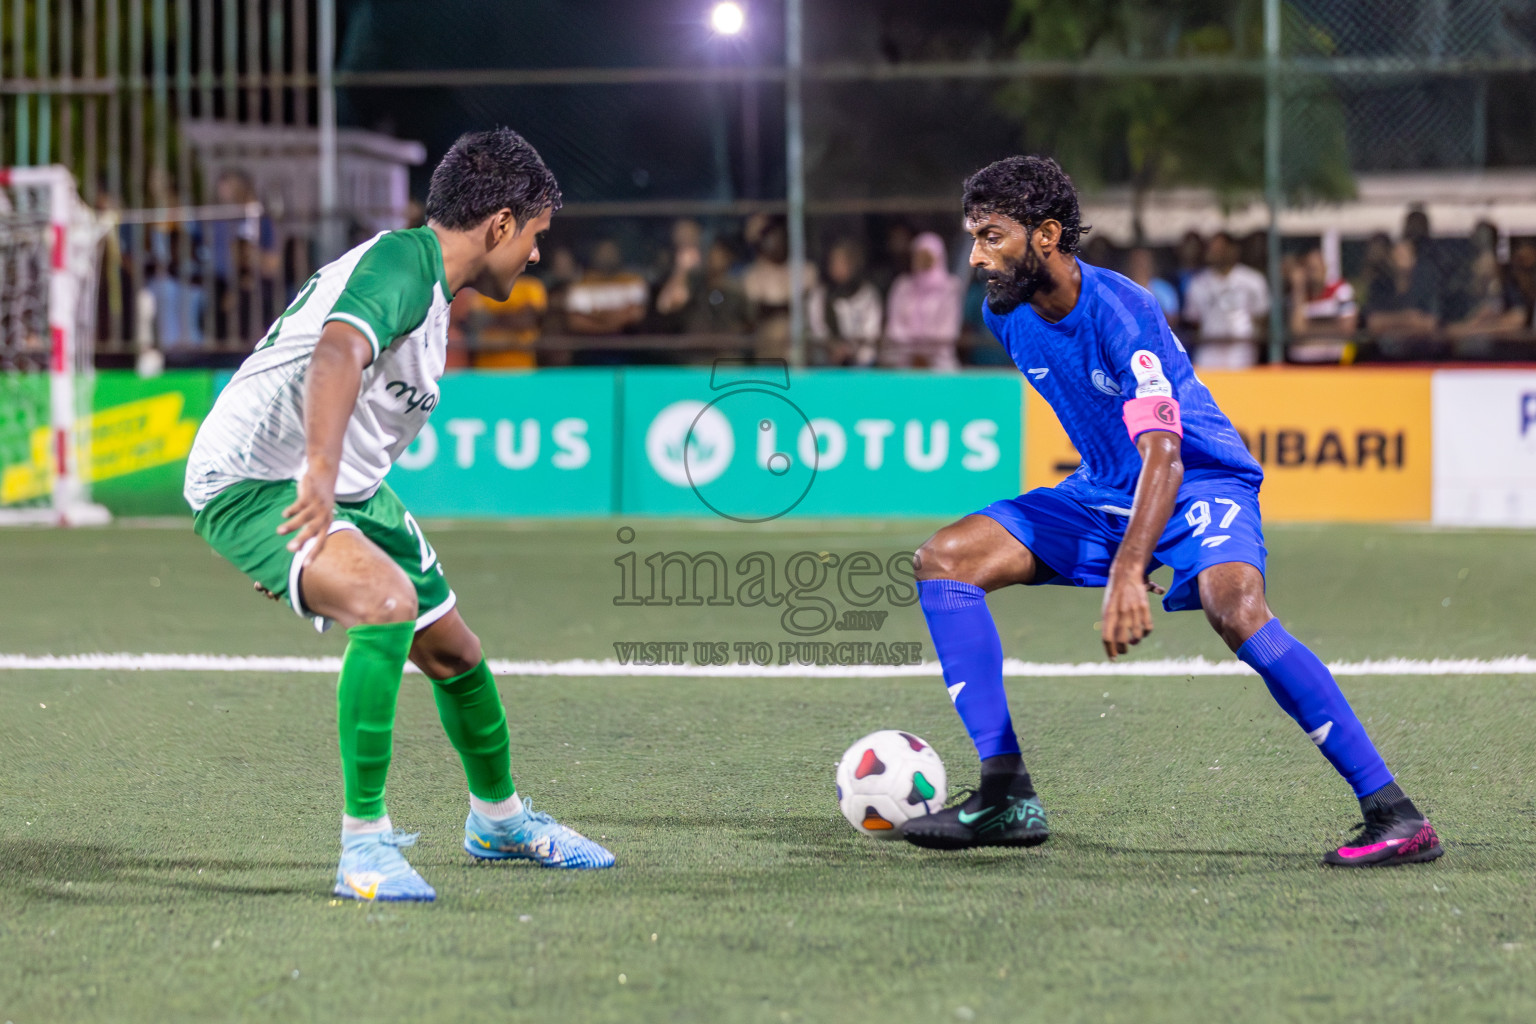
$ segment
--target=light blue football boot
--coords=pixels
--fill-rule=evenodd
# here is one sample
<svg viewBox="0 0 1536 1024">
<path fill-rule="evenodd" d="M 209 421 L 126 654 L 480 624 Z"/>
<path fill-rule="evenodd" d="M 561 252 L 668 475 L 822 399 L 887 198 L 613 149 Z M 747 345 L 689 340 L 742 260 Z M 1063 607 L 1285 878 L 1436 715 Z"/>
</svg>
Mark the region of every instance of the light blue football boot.
<svg viewBox="0 0 1536 1024">
<path fill-rule="evenodd" d="M 419 834 L 395 831 L 349 836 L 343 835 L 343 847 L 333 892 L 336 897 L 366 901 L 416 901 L 429 902 L 435 900 L 435 890 L 408 864 L 400 850 L 415 844 Z"/>
<path fill-rule="evenodd" d="M 471 810 L 465 825 L 465 850 L 474 857 L 488 860 L 529 859 L 545 867 L 573 869 L 598 869 L 611 867 L 616 859 L 610 851 L 554 820 L 549 814 L 532 810 L 531 801 L 524 800 L 524 812 L 506 819 L 490 819 Z"/>
</svg>

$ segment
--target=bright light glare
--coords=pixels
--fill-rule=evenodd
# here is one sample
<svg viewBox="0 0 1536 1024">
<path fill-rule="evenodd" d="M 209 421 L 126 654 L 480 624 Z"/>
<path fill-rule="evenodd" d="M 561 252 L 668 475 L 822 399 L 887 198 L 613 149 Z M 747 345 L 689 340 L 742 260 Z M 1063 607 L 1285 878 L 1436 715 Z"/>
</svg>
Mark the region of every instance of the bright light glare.
<svg viewBox="0 0 1536 1024">
<path fill-rule="evenodd" d="M 719 2 L 714 5 L 710 14 L 710 25 L 716 33 L 728 36 L 738 35 L 744 30 L 746 22 L 746 12 L 741 4 L 734 2 Z"/>
</svg>

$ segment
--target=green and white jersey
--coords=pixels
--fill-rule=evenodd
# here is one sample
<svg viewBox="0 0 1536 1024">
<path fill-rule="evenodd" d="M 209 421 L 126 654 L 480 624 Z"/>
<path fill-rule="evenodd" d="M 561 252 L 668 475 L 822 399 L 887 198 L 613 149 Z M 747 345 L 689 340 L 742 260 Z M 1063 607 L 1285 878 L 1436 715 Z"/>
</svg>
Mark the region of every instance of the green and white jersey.
<svg viewBox="0 0 1536 1024">
<path fill-rule="evenodd" d="M 312 355 L 325 323 L 340 321 L 357 328 L 373 346 L 373 361 L 363 372 L 359 394 L 346 430 L 336 489 L 337 501 L 357 502 L 373 496 L 396 459 L 411 444 L 439 399 L 438 381 L 445 367 L 450 300 L 439 242 L 430 227 L 381 233 L 316 272 L 238 370 L 201 426 L 189 456 L 184 495 L 194 511 L 202 508 L 215 494 L 241 480 L 298 480 L 307 469 L 303 413 L 304 391 Z"/>
</svg>

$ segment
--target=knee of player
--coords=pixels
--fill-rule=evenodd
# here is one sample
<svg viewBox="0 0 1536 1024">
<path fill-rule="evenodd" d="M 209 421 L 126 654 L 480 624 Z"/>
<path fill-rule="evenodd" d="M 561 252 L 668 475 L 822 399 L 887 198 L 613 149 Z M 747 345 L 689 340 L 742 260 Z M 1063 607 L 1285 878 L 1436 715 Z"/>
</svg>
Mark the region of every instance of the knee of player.
<svg viewBox="0 0 1536 1024">
<path fill-rule="evenodd" d="M 414 621 L 418 615 L 417 597 L 413 588 L 405 580 L 400 583 L 380 587 L 365 597 L 357 611 L 359 620 L 364 623 L 375 624 Z"/>
<path fill-rule="evenodd" d="M 1212 627 L 1233 650 L 1239 647 L 1272 617 L 1262 592 L 1239 591 L 1223 595 L 1219 600 L 1205 604 L 1206 616 Z"/>
<path fill-rule="evenodd" d="M 964 563 L 965 544 L 953 531 L 941 530 L 926 541 L 914 554 L 914 567 L 916 578 L 921 580 L 934 579 L 953 579 Z"/>
<path fill-rule="evenodd" d="M 459 676 L 472 670 L 479 665 L 483 658 L 482 648 L 478 637 L 471 632 L 466 631 L 466 637 L 453 648 L 435 651 L 433 656 L 447 677 Z"/>
</svg>

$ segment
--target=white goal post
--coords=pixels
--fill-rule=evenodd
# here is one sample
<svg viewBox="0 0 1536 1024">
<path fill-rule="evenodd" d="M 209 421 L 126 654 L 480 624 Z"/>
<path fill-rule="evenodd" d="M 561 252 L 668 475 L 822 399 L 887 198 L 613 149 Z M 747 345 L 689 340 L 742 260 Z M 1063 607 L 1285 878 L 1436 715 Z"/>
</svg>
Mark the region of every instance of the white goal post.
<svg viewBox="0 0 1536 1024">
<path fill-rule="evenodd" d="M 96 291 L 100 249 L 107 227 L 80 198 L 72 175 L 62 166 L 0 168 L 0 362 L 5 442 L 0 448 L 0 524 L 97 525 L 111 520 L 106 509 L 90 501 L 91 401 L 94 366 Z"/>
</svg>

